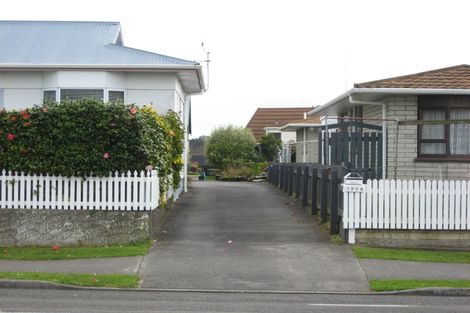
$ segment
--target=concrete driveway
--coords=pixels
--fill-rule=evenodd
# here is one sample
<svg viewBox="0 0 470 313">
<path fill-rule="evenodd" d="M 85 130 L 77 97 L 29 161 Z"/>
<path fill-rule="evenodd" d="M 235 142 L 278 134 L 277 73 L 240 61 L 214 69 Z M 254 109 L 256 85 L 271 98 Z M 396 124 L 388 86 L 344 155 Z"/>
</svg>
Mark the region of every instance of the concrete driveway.
<svg viewBox="0 0 470 313">
<path fill-rule="evenodd" d="M 330 243 L 324 230 L 317 226 L 307 212 L 274 187 L 266 183 L 195 182 L 189 193 L 182 196 L 173 209 L 165 224 L 165 232 L 144 259 L 140 271 L 143 278 L 142 287 L 177 289 L 253 290 L 298 291 L 368 291 L 366 276 L 348 246 L 341 246 Z"/>
</svg>

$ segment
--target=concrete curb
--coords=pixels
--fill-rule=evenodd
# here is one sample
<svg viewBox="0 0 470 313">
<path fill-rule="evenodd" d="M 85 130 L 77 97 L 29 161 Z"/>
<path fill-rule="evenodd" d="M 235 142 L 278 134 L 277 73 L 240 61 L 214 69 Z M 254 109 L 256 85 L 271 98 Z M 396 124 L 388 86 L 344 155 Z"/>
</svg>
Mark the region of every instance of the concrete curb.
<svg viewBox="0 0 470 313">
<path fill-rule="evenodd" d="M 73 290 L 78 287 L 74 286 L 50 282 L 43 281 L 27 280 L 0 280 L 0 288 L 23 289 L 52 289 Z"/>
<path fill-rule="evenodd" d="M 51 282 L 26 280 L 0 280 L 0 289 L 6 288 L 17 289 L 45 289 L 68 290 L 90 290 L 113 291 L 151 292 L 186 293 L 200 293 L 241 294 L 279 294 L 316 295 L 320 294 L 329 295 L 373 295 L 377 296 L 390 295 L 404 296 L 408 295 L 423 296 L 444 296 L 465 297 L 470 296 L 470 288 L 425 288 L 387 292 L 346 292 L 324 291 L 292 290 L 234 290 L 200 289 L 173 289 L 151 288 L 115 288 L 74 286 Z"/>
</svg>

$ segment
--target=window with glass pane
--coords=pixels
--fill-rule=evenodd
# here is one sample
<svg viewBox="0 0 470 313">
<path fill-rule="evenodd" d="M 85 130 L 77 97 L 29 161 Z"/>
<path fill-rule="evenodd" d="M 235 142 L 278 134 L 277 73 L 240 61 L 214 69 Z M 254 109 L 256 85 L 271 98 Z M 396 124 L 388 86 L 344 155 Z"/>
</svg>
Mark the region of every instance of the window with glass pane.
<svg viewBox="0 0 470 313">
<path fill-rule="evenodd" d="M 109 91 L 108 96 L 108 101 L 111 102 L 124 102 L 124 91 Z"/>
<path fill-rule="evenodd" d="M 61 100 L 70 100 L 83 99 L 87 99 L 89 98 L 94 99 L 103 100 L 103 97 L 104 93 L 103 89 L 61 89 L 61 94 L 60 96 Z"/>
<path fill-rule="evenodd" d="M 56 100 L 56 91 L 54 90 L 45 90 L 43 93 L 43 101 L 44 103 L 51 102 L 55 102 Z"/>
<path fill-rule="evenodd" d="M 441 155 L 446 154 L 446 142 L 445 144 L 446 135 L 445 124 L 441 124 L 431 125 L 421 125 L 421 134 L 420 139 L 421 139 L 420 150 L 420 154 Z M 421 110 L 421 120 L 431 121 L 446 120 L 446 114 L 445 110 Z"/>
<path fill-rule="evenodd" d="M 455 155 L 470 155 L 470 124 L 451 124 L 449 130 L 449 142 L 450 154 Z M 449 115 L 451 120 L 466 119 L 470 119 L 470 109 L 450 109 Z"/>
</svg>

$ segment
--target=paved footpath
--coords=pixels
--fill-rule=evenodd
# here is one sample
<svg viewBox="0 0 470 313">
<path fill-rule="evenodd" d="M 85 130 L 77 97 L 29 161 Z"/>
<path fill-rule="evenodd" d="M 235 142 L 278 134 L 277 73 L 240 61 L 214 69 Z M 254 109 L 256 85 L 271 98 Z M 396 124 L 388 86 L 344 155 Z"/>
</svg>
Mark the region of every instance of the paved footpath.
<svg viewBox="0 0 470 313">
<path fill-rule="evenodd" d="M 324 230 L 319 228 L 305 210 L 290 201 L 288 197 L 267 183 L 199 182 L 193 184 L 191 191 L 178 200 L 165 225 L 166 234 L 153 246 L 149 254 L 144 258 L 141 268 L 143 279 L 142 287 L 155 288 L 237 290 L 336 291 L 366 291 L 368 287 L 366 276 L 347 245 L 340 246 L 330 243 Z"/>
<path fill-rule="evenodd" d="M 13 272 L 48 272 L 71 273 L 86 273 L 109 274 L 137 274 L 142 262 L 143 256 L 136 256 L 134 257 L 124 257 L 102 258 L 87 259 L 65 260 L 36 261 L 0 260 L 0 272 L 6 271 Z"/>
</svg>

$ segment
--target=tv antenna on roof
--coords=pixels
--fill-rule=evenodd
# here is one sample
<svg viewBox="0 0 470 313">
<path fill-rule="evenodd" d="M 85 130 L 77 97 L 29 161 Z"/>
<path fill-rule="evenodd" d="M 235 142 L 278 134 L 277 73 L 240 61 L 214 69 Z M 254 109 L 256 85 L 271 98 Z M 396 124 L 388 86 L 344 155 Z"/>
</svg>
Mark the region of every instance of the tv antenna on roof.
<svg viewBox="0 0 470 313">
<path fill-rule="evenodd" d="M 205 47 L 204 42 L 201 42 L 201 46 L 203 50 L 203 52 L 206 56 L 206 59 L 200 62 L 202 63 L 206 63 L 207 77 L 207 91 L 209 88 L 209 63 L 211 62 L 210 57 L 210 52 L 208 51 L 206 51 Z"/>
</svg>

